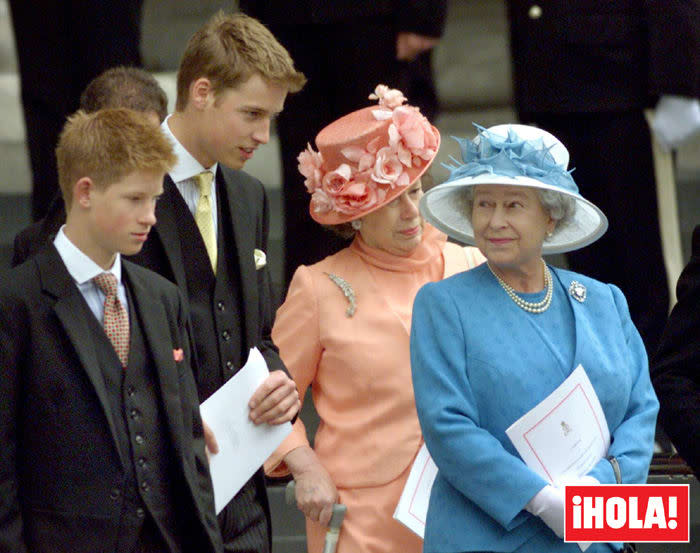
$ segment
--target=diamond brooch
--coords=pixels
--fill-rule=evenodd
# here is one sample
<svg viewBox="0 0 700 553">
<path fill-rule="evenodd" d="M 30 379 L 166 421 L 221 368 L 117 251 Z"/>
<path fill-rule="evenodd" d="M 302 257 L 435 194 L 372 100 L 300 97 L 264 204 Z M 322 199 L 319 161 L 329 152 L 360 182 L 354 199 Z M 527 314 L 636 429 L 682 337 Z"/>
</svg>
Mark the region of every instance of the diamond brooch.
<svg viewBox="0 0 700 553">
<path fill-rule="evenodd" d="M 585 286 L 579 282 L 574 280 L 571 283 L 569 287 L 569 293 L 573 298 L 581 303 L 585 301 L 587 293 L 587 290 Z"/>
</svg>

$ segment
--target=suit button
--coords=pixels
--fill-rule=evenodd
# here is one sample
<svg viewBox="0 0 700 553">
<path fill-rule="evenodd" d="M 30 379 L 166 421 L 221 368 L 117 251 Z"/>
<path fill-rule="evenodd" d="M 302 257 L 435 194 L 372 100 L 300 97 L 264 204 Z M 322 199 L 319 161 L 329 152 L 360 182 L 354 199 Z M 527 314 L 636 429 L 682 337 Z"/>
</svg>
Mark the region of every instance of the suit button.
<svg viewBox="0 0 700 553">
<path fill-rule="evenodd" d="M 141 484 L 141 489 L 146 492 L 150 490 L 150 487 L 147 481 L 143 481 Z"/>
<path fill-rule="evenodd" d="M 217 304 L 217 309 L 222 312 L 225 310 L 225 306 L 223 302 L 222 301 L 218 301 Z"/>
<path fill-rule="evenodd" d="M 226 368 L 231 371 L 235 370 L 234 369 L 234 366 L 232 362 L 230 360 L 226 362 Z"/>
<path fill-rule="evenodd" d="M 139 417 L 140 413 L 137 409 L 131 409 L 129 415 L 130 413 L 130 417 L 135 420 L 136 419 Z"/>
<path fill-rule="evenodd" d="M 110 498 L 115 501 L 119 499 L 120 495 L 120 490 L 116 488 L 113 488 L 110 493 Z"/>
<path fill-rule="evenodd" d="M 145 512 L 143 508 L 137 508 L 136 511 L 136 516 L 139 518 L 144 518 L 145 514 Z"/>
<path fill-rule="evenodd" d="M 147 462 L 145 458 L 139 458 L 137 462 L 137 464 L 140 468 L 144 468 L 147 466 Z"/>
<path fill-rule="evenodd" d="M 128 396 L 131 397 L 133 396 L 135 392 L 135 389 L 132 385 L 128 386 L 126 391 Z"/>
<path fill-rule="evenodd" d="M 137 444 L 142 445 L 145 441 L 144 437 L 140 434 L 137 434 L 134 439 L 134 440 Z"/>
<path fill-rule="evenodd" d="M 222 337 L 225 341 L 229 341 L 230 339 L 230 334 L 228 330 L 224 330 L 222 333 Z"/>
<path fill-rule="evenodd" d="M 528 16 L 532 19 L 539 19 L 542 15 L 542 9 L 540 6 L 535 4 L 530 7 L 528 12 Z"/>
</svg>

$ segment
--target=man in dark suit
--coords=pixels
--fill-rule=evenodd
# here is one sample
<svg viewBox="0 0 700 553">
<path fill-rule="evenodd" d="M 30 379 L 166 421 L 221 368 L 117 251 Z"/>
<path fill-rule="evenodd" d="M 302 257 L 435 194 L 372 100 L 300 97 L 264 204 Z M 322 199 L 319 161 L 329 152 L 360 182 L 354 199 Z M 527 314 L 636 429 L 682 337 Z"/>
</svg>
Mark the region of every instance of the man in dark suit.
<svg viewBox="0 0 700 553">
<path fill-rule="evenodd" d="M 571 268 L 600 280 L 618 285 L 626 296 L 632 318 L 644 341 L 650 358 L 657 349 L 669 309 L 668 286 L 660 236 L 652 146 L 644 109 L 653 106 L 661 94 L 697 98 L 700 94 L 700 2 L 693 0 L 579 0 L 563 2 L 556 0 L 508 0 L 514 75 L 515 102 L 520 120 L 537 125 L 553 133 L 567 146 L 581 193 L 604 211 L 611 223 L 607 233 L 594 244 L 566 256 Z"/>
<path fill-rule="evenodd" d="M 141 15 L 143 0 L 66 0 L 59 2 L 48 0 L 9 0 L 9 4 L 19 69 L 26 138 L 33 178 L 32 203 L 32 217 L 35 221 L 44 216 L 57 190 L 55 148 L 58 137 L 67 116 L 77 110 L 80 93 L 91 79 L 108 68 L 118 65 L 141 66 L 140 45 Z"/>
<path fill-rule="evenodd" d="M 694 228 L 692 244 L 692 257 L 680 276 L 677 286 L 678 303 L 674 306 L 664 332 L 659 350 L 653 360 L 651 371 L 652 380 L 660 402 L 659 418 L 662 426 L 668 434 L 681 455 L 691 467 L 695 474 L 700 477 L 700 279 L 700 224 Z"/>
<path fill-rule="evenodd" d="M 79 108 L 89 113 L 108 107 L 113 108 L 123 107 L 142 112 L 147 119 L 157 125 L 161 123 L 167 114 L 167 96 L 154 77 L 149 73 L 139 68 L 121 66 L 108 69 L 92 80 L 81 94 Z M 59 190 L 50 205 L 45 216 L 21 231 L 14 237 L 12 267 L 18 265 L 43 248 L 45 244 L 53 240 L 58 230 L 65 222 L 65 206 Z"/>
<path fill-rule="evenodd" d="M 304 76 L 296 71 L 287 52 L 261 23 L 242 14 L 217 14 L 191 37 L 186 47 L 177 76 L 176 110 L 160 127 L 174 145 L 178 162 L 165 178 L 163 195 L 156 209 L 158 223 L 142 251 L 132 259 L 177 284 L 188 305 L 191 316 L 198 369 L 196 375 L 200 401 L 205 400 L 245 365 L 251 347 L 259 348 L 272 372 L 249 401 L 253 422 L 277 424 L 293 419 L 300 405 L 294 382 L 289 378 L 270 336 L 273 313 L 269 277 L 265 262 L 269 217 L 266 195 L 262 183 L 240 170 L 257 148 L 269 140 L 270 120 L 282 110 L 287 93 L 303 87 Z M 268 552 L 271 544 L 270 519 L 263 472 L 259 469 L 220 515 L 219 520 L 227 552 Z"/>
<path fill-rule="evenodd" d="M 68 209 L 67 220 L 51 245 L 0 278 L 0 551 L 44 553 L 178 553 L 222 551 L 204 445 L 203 429 L 191 364 L 191 349 L 186 308 L 176 287 L 163 278 L 121 258 L 121 254 L 135 254 L 141 248 L 155 220 L 155 202 L 162 192 L 162 177 L 175 160 L 172 148 L 160 131 L 132 110 L 117 109 L 72 115 L 61 134 L 57 151 L 59 181 Z"/>
<path fill-rule="evenodd" d="M 345 246 L 347 242 L 312 220 L 308 212 L 308 195 L 298 170 L 297 157 L 309 140 L 323 128 L 341 116 L 366 106 L 369 95 L 379 83 L 400 89 L 431 120 L 437 110 L 437 97 L 432 78 L 430 51 L 437 43 L 443 31 L 447 9 L 447 0 L 295 0 L 240 0 L 239 5 L 243 11 L 265 23 L 289 51 L 297 66 L 309 79 L 308 85 L 291 99 L 276 124 L 282 154 L 285 243 L 285 288 L 299 265 L 315 263 Z"/>
</svg>

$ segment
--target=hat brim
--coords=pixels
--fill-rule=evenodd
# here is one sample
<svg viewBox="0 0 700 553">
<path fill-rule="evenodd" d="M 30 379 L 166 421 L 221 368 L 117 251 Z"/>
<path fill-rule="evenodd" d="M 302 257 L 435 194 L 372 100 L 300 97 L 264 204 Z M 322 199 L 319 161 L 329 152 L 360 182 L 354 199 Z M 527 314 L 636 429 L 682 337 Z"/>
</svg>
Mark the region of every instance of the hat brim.
<svg viewBox="0 0 700 553">
<path fill-rule="evenodd" d="M 333 210 L 326 212 L 315 212 L 313 202 L 309 202 L 309 214 L 315 221 L 323 225 L 336 225 L 343 224 L 358 219 L 383 207 L 404 192 L 429 169 L 436 157 L 440 147 L 441 137 L 437 128 L 431 125 L 433 131 L 437 137 L 437 145 L 435 149 L 435 154 L 426 162 L 424 166 L 417 170 L 411 169 L 409 184 L 403 187 L 396 187 L 389 190 L 383 201 L 372 206 L 364 210 L 356 212 L 352 214 L 346 214 Z"/>
<path fill-rule="evenodd" d="M 500 185 L 526 187 L 554 191 L 575 199 L 576 207 L 574 214 L 561 228 L 557 228 L 551 237 L 547 238 L 543 244 L 542 250 L 543 254 L 564 253 L 582 248 L 594 242 L 604 234 L 608 227 L 608 220 L 602 211 L 591 202 L 579 195 L 556 186 L 543 183 L 533 178 L 522 176 L 508 177 L 486 173 L 480 175 L 465 177 L 444 183 L 433 188 L 424 194 L 420 202 L 420 210 L 425 220 L 455 240 L 470 245 L 475 245 L 474 231 L 465 211 L 467 206 L 464 195 L 467 188 L 479 185 Z"/>
</svg>

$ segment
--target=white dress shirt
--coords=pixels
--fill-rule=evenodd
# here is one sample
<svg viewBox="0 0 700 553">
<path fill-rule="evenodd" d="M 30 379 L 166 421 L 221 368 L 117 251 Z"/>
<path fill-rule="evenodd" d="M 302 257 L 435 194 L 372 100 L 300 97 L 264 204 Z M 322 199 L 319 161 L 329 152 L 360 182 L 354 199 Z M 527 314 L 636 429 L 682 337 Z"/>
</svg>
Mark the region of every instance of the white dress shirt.
<svg viewBox="0 0 700 553">
<path fill-rule="evenodd" d="M 68 271 L 91 310 L 102 326 L 103 322 L 105 295 L 92 279 L 102 273 L 107 272 L 71 242 L 64 232 L 65 224 L 59 230 L 54 240 L 54 244 Z M 128 312 L 128 306 L 125 287 L 121 278 L 121 263 L 120 254 L 117 252 L 113 266 L 108 270 L 116 277 L 118 285 L 117 294 L 119 300 Z"/>
<path fill-rule="evenodd" d="M 210 171 L 215 177 L 218 164 L 214 163 L 211 167 L 206 168 L 193 157 L 178 140 L 169 128 L 168 121 L 171 115 L 168 115 L 161 125 L 161 129 L 172 144 L 177 157 L 177 161 L 174 167 L 170 170 L 169 174 L 186 203 L 190 211 L 194 216 L 199 198 L 200 192 L 196 181 L 194 177 L 204 171 Z M 214 229 L 218 229 L 217 204 L 215 178 L 212 181 L 210 196 Z"/>
</svg>

